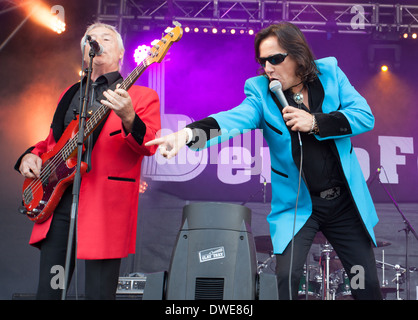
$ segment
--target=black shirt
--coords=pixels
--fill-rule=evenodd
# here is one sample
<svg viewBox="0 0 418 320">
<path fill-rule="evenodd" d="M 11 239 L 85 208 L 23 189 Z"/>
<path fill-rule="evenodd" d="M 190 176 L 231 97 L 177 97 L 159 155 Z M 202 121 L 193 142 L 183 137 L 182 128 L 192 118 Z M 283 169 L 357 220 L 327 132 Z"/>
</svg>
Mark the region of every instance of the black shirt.
<svg viewBox="0 0 418 320">
<path fill-rule="evenodd" d="M 320 192 L 336 186 L 344 186 L 344 180 L 341 175 L 342 171 L 340 162 L 337 158 L 337 154 L 333 139 L 320 141 L 312 134 L 305 133 L 301 132 L 302 147 L 303 153 L 303 159 L 302 168 L 306 184 L 311 192 Z M 303 110 L 312 114 L 318 113 L 322 113 L 322 105 L 323 97 L 321 97 L 321 91 L 315 89 L 321 83 L 308 83 L 307 86 L 309 94 L 309 110 L 302 102 L 301 107 Z M 293 94 L 289 90 L 284 92 L 289 104 L 294 107 L 298 107 L 293 98 Z M 319 79 L 315 80 L 319 82 Z"/>
<path fill-rule="evenodd" d="M 108 89 L 111 85 L 119 80 L 123 80 L 119 72 L 115 70 L 115 72 L 108 73 L 97 78 L 95 82 L 91 83 L 89 91 L 93 101 L 88 107 L 87 110 L 93 112 L 101 105 L 100 101 L 103 92 Z M 77 91 L 72 99 L 65 116 L 64 123 L 64 128 L 66 128 L 70 122 L 74 119 L 75 114 L 78 114 L 80 110 L 80 106 L 83 101 L 80 102 L 81 97 L 79 89 Z M 85 90 L 86 78 L 83 78 L 83 91 Z"/>
</svg>

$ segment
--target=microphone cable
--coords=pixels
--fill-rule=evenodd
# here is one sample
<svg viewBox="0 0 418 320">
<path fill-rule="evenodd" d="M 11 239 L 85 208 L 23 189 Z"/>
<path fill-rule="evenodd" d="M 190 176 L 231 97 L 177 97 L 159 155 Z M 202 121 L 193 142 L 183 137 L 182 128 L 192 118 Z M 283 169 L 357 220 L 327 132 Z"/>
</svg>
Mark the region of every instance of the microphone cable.
<svg viewBox="0 0 418 320">
<path fill-rule="evenodd" d="M 298 130 L 298 135 L 300 148 L 301 152 L 300 159 L 299 171 L 298 184 L 298 189 L 296 199 L 293 226 L 291 244 L 291 252 L 289 270 L 289 297 L 291 301 L 292 299 L 292 291 L 291 287 L 292 275 L 293 264 L 294 244 L 295 230 L 296 224 L 296 220 L 300 191 L 302 172 L 303 154 L 302 141 L 300 136 L 300 132 Z"/>
<path fill-rule="evenodd" d="M 291 243 L 290 261 L 289 270 L 289 277 L 288 275 L 289 280 L 288 284 L 289 290 L 289 299 L 292 300 L 292 288 L 291 284 L 292 280 L 293 258 L 294 254 L 294 239 L 295 235 L 296 219 L 297 214 L 299 197 L 300 193 L 301 181 L 302 174 L 303 154 L 303 148 L 301 136 L 299 130 L 298 133 L 298 137 L 300 148 L 300 161 L 299 168 L 298 183 L 298 187 L 295 206 L 295 209 L 293 225 Z M 308 291 L 308 288 L 304 289 Z M 299 107 L 300 109 L 300 104 Z"/>
<path fill-rule="evenodd" d="M 296 221 L 300 191 L 302 174 L 303 154 L 302 140 L 301 138 L 300 131 L 297 131 L 300 148 L 300 160 L 299 169 L 298 188 L 296 197 L 295 210 L 293 225 L 291 243 L 290 241 L 291 247 L 288 280 L 289 299 L 292 300 L 292 288 L 291 284 L 292 280 L 293 258 L 294 254 L 294 239 L 295 235 Z M 289 105 L 283 93 L 282 89 L 282 85 L 279 80 L 274 80 L 270 82 L 269 87 L 270 91 L 273 92 L 276 97 L 280 103 L 283 107 Z M 302 100 L 298 99 L 297 103 L 300 110 L 303 102 L 303 97 Z"/>
</svg>

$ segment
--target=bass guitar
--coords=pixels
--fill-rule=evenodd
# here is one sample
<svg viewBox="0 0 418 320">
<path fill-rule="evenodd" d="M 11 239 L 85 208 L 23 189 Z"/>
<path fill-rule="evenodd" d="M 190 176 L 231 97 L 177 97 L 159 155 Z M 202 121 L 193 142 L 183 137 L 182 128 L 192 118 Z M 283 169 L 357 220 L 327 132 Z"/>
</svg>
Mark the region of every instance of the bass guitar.
<svg viewBox="0 0 418 320">
<path fill-rule="evenodd" d="M 77 164 L 77 149 L 79 120 L 77 116 L 68 126 L 55 146 L 48 152 L 41 156 L 42 162 L 41 174 L 39 178 L 26 178 L 23 184 L 23 204 L 27 217 L 32 221 L 36 223 L 41 223 L 48 219 L 58 204 L 65 190 L 73 181 L 75 176 Z M 128 75 L 120 85 L 121 89 L 128 90 L 146 69 L 150 65 L 155 62 L 161 62 L 169 49 L 173 43 L 178 41 L 182 38 L 183 30 L 179 24 L 175 22 L 175 27 L 166 29 L 166 35 L 151 48 L 148 53 L 146 58 Z M 86 121 L 83 141 L 85 141 L 106 117 L 112 109 L 102 104 Z M 81 175 L 85 173 L 87 169 L 87 164 L 83 162 L 80 166 Z"/>
</svg>

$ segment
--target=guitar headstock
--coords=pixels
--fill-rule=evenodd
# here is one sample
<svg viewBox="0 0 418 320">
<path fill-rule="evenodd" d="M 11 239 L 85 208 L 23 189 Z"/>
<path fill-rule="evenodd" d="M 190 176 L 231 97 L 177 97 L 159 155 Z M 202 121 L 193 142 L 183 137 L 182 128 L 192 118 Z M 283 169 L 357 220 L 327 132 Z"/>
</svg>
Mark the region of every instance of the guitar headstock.
<svg viewBox="0 0 418 320">
<path fill-rule="evenodd" d="M 179 23 L 175 23 L 175 28 L 168 27 L 165 31 L 166 35 L 157 42 L 159 43 L 154 44 L 152 48 L 149 50 L 148 55 L 144 61 L 148 65 L 149 65 L 155 62 L 161 62 L 164 57 L 172 44 L 180 40 L 183 34 L 183 31 Z"/>
</svg>

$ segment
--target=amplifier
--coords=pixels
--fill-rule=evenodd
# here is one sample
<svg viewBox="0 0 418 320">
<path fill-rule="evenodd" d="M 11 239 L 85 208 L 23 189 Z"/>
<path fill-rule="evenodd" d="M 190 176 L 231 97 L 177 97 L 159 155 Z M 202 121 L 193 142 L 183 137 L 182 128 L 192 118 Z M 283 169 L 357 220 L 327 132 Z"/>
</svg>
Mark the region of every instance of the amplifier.
<svg viewBox="0 0 418 320">
<path fill-rule="evenodd" d="M 146 277 L 144 274 L 136 273 L 134 275 L 130 275 L 126 277 L 119 277 L 119 279 L 116 293 L 119 294 L 143 294 L 146 282 Z"/>
</svg>

